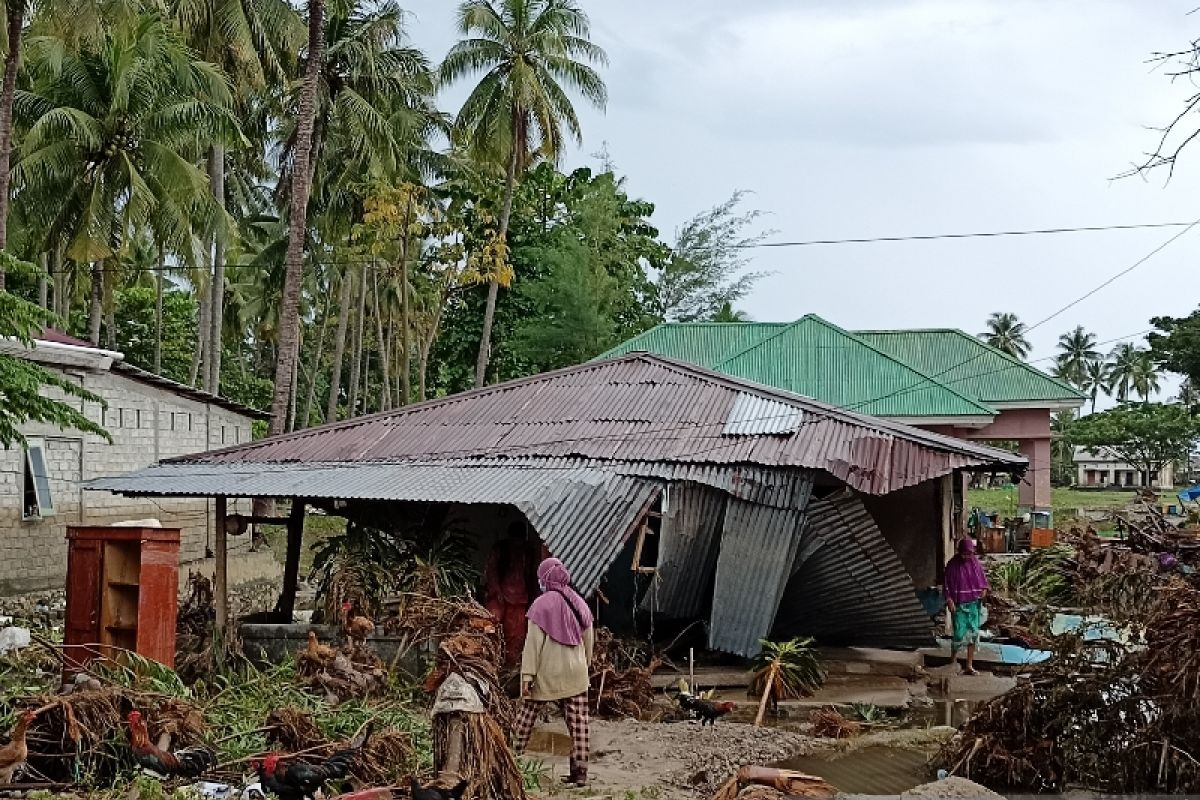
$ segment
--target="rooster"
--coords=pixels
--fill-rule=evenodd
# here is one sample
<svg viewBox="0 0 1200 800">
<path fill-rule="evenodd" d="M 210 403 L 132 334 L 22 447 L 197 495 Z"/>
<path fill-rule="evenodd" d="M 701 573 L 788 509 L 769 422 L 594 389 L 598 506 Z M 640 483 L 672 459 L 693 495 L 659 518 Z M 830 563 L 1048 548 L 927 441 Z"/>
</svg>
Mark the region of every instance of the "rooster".
<svg viewBox="0 0 1200 800">
<path fill-rule="evenodd" d="M 410 777 L 410 791 L 412 800 L 459 800 L 463 795 L 468 785 L 466 780 L 461 780 L 454 787 L 449 789 L 433 786 L 423 788 L 415 777 Z"/>
<path fill-rule="evenodd" d="M 150 741 L 147 727 L 140 711 L 132 710 L 127 717 L 129 728 L 129 739 L 135 762 L 145 770 L 161 778 L 174 777 L 197 778 L 216 764 L 215 754 L 210 750 L 203 748 L 188 748 L 173 753 L 162 750 Z"/>
<path fill-rule="evenodd" d="M 700 696 L 696 696 L 686 692 L 680 692 L 677 701 L 681 709 L 689 713 L 695 718 L 699 719 L 702 726 L 706 724 L 715 725 L 716 720 L 737 709 L 734 702 L 717 702 Z"/>
<path fill-rule="evenodd" d="M 23 767 L 28 755 L 28 750 L 26 742 L 26 731 L 36 716 L 33 711 L 25 711 L 19 716 L 11 734 L 10 742 L 0 749 L 0 784 L 6 784 L 11 783 L 14 774 Z"/>
<path fill-rule="evenodd" d="M 287 765 L 281 764 L 279 755 L 274 753 L 267 755 L 262 761 L 255 764 L 262 787 L 281 800 L 305 800 L 312 797 L 327 782 L 346 779 L 359 753 L 366 744 L 372 730 L 369 724 L 360 738 L 349 747 L 335 752 L 322 762 L 315 764 L 297 762 Z"/>
</svg>

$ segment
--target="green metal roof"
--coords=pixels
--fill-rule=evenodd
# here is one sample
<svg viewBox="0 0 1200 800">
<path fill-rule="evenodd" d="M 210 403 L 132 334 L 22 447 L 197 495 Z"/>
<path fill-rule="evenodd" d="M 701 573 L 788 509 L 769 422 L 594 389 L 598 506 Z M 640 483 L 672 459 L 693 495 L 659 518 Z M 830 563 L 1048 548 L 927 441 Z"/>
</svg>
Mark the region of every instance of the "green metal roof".
<svg viewBox="0 0 1200 800">
<path fill-rule="evenodd" d="M 992 417 L 998 412 L 987 403 L 1083 401 L 1079 391 L 957 329 L 944 329 L 849 332 L 813 314 L 792 323 L 666 323 L 640 334 L 599 357 L 610 358 L 636 351 L 656 353 L 869 414 L 892 417 Z"/>
<path fill-rule="evenodd" d="M 640 334 L 599 356 L 596 360 L 619 357 L 635 351 L 650 352 L 712 369 L 723 360 L 752 346 L 788 327 L 791 323 L 664 323 Z"/>
<path fill-rule="evenodd" d="M 954 329 L 856 331 L 859 337 L 937 379 L 942 384 L 985 403 L 1083 401 L 1084 395 L 1074 388 L 960 330 Z"/>
<path fill-rule="evenodd" d="M 780 388 L 863 413 L 891 417 L 993 417 L 996 411 L 941 383 L 873 345 L 813 314 L 792 323 L 669 323 L 655 327 L 600 357 L 605 358 L 642 350 L 682 360 L 762 384 Z"/>
</svg>

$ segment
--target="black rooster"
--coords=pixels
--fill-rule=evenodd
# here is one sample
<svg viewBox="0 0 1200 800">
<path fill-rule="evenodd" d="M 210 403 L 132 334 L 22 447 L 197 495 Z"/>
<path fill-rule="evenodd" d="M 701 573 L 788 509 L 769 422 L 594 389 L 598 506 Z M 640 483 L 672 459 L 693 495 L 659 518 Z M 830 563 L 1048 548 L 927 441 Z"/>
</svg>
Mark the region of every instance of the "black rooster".
<svg viewBox="0 0 1200 800">
<path fill-rule="evenodd" d="M 445 789 L 438 787 L 421 787 L 419 783 L 415 777 L 410 777 L 410 789 L 412 800 L 459 800 L 463 795 L 467 787 L 467 780 L 462 780 L 451 789 Z"/>
<path fill-rule="evenodd" d="M 262 787 L 282 800 L 308 800 L 326 783 L 343 779 L 347 777 L 359 753 L 366 744 L 372 729 L 369 725 L 363 735 L 349 747 L 335 752 L 324 761 L 314 764 L 297 762 L 287 765 L 281 764 L 279 755 L 274 753 L 268 755 L 256 766 Z"/>
</svg>

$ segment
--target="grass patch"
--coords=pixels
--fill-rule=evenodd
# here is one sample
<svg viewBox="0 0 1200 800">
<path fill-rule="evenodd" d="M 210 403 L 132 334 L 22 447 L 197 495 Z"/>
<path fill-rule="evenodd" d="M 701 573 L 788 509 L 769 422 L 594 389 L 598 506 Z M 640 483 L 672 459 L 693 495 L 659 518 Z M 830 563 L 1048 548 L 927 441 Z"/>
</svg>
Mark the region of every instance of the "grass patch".
<svg viewBox="0 0 1200 800">
<path fill-rule="evenodd" d="M 331 536 L 344 532 L 346 528 L 346 520 L 342 517 L 319 514 L 308 514 L 305 519 L 303 543 L 300 565 L 300 576 L 306 576 L 310 573 L 314 556 L 313 545 Z M 287 534 L 286 527 L 281 525 L 263 525 L 260 529 L 274 556 L 282 564 L 285 560 L 286 554 Z"/>
<path fill-rule="evenodd" d="M 1120 509 L 1132 503 L 1136 498 L 1136 493 L 1132 491 L 1090 491 L 1061 487 L 1052 489 L 1052 507 L 1056 516 L 1067 515 L 1074 515 L 1078 509 L 1097 511 Z M 989 513 L 998 513 L 1002 516 L 1015 516 L 1018 504 L 1018 494 L 1016 489 L 998 488 L 968 490 L 968 508 L 978 508 Z M 1165 503 L 1177 502 L 1173 493 L 1163 497 Z"/>
</svg>

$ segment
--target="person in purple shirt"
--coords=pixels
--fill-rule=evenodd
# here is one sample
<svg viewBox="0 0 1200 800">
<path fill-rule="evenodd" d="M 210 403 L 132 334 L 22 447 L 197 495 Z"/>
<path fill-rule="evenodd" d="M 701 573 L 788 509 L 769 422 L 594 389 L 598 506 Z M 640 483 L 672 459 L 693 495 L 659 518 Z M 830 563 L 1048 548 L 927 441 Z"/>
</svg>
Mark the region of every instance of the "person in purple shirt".
<svg viewBox="0 0 1200 800">
<path fill-rule="evenodd" d="M 957 663 L 958 652 L 965 648 L 965 675 L 977 675 L 973 664 L 983 619 L 983 600 L 990 587 L 982 564 L 976 554 L 976 541 L 968 536 L 959 541 L 956 555 L 947 562 L 945 570 L 944 590 L 947 607 L 952 617 L 952 660 Z"/>
</svg>

